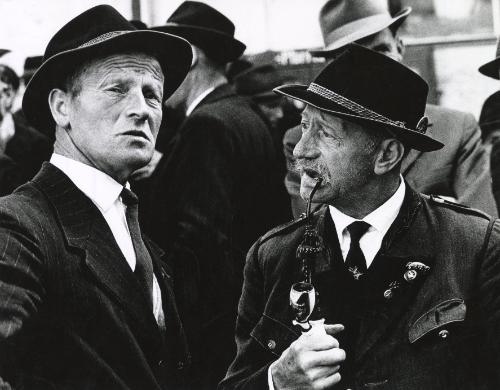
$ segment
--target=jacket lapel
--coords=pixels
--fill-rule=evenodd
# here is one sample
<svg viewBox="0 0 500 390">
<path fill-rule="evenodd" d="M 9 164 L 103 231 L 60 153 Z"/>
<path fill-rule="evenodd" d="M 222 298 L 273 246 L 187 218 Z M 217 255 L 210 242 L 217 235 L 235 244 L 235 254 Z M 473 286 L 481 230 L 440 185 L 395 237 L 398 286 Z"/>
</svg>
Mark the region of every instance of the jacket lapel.
<svg viewBox="0 0 500 390">
<path fill-rule="evenodd" d="M 411 262 L 420 262 L 432 268 L 433 259 L 429 251 L 429 245 L 425 243 L 425 237 L 418 237 L 410 234 L 409 229 L 421 205 L 421 197 L 407 185 L 405 199 L 401 211 L 386 235 L 379 252 L 366 275 L 364 298 L 365 306 L 361 309 L 364 314 L 361 318 L 358 341 L 356 348 L 356 361 L 361 361 L 366 355 L 390 331 L 392 326 L 407 311 L 426 277 L 421 271 L 414 280 L 409 281 L 404 278 L 407 264 Z"/>
<path fill-rule="evenodd" d="M 154 272 L 157 278 L 162 294 L 162 299 L 163 309 L 165 316 L 165 332 L 164 334 L 165 350 L 169 353 L 165 354 L 171 362 L 177 363 L 178 361 L 185 362 L 189 361 L 188 345 L 177 309 L 173 288 L 173 280 L 172 273 L 167 264 L 161 259 L 164 255 L 164 251 L 146 236 L 143 236 L 143 239 L 152 259 L 153 263 Z M 176 356 L 173 352 L 174 351 L 180 355 Z"/>
<path fill-rule="evenodd" d="M 33 180 L 34 184 L 44 192 L 54 208 L 69 246 L 80 252 L 83 267 L 87 269 L 99 287 L 117 303 L 145 330 L 144 334 L 150 335 L 151 341 L 160 339 L 160 333 L 155 320 L 136 278 L 134 276 L 115 240 L 104 218 L 97 208 L 71 181 L 66 175 L 50 163 L 44 163 L 40 172 Z"/>
</svg>

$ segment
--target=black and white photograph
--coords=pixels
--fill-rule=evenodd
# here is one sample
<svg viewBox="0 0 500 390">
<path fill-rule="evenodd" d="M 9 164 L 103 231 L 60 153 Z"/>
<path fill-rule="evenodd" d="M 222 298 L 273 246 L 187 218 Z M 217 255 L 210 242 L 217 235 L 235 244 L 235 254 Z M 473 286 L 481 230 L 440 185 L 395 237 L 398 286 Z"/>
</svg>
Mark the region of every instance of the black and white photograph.
<svg viewBox="0 0 500 390">
<path fill-rule="evenodd" d="M 0 0 L 0 307 L 0 390 L 500 390 L 500 0 Z"/>
</svg>

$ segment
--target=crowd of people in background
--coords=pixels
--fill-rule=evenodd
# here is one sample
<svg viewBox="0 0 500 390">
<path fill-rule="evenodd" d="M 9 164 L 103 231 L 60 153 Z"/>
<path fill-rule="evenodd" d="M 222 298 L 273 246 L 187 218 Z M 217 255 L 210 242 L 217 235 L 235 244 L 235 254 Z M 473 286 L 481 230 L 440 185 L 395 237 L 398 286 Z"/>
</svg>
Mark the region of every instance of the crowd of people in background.
<svg viewBox="0 0 500 390">
<path fill-rule="evenodd" d="M 6 65 L 0 65 L 0 196 L 10 196 L 0 206 L 0 232 L 8 232 L 16 219 L 40 218 L 40 222 L 26 222 L 55 232 L 57 223 L 45 225 L 43 213 L 9 215 L 4 209 L 33 195 L 36 203 L 48 207 L 32 192 L 40 191 L 48 196 L 63 180 L 50 170 L 53 165 L 62 170 L 61 149 L 86 154 L 75 139 L 73 117 L 64 120 L 63 103 L 50 91 L 50 108 L 38 112 L 31 103 L 38 90 L 25 97 L 23 108 L 30 106 L 31 112 L 13 111 L 13 104 L 21 85 L 42 89 L 40 77 L 55 77 L 46 70 L 63 53 L 101 44 L 90 35 L 76 45 L 86 23 L 117 18 L 115 31 L 97 27 L 103 42 L 110 39 L 138 64 L 144 60 L 137 45 L 129 50 L 114 32 L 122 29 L 148 31 L 143 39 L 151 39 L 160 32 L 184 39 L 192 46 L 192 57 L 185 72 L 163 64 L 153 48 L 148 55 L 163 66 L 166 86 L 171 68 L 182 74 L 183 82 L 164 90 L 161 122 L 152 158 L 126 175 L 123 185 L 138 196 L 140 229 L 156 244 L 135 243 L 134 222 L 126 221 L 137 260 L 146 252 L 164 252 L 165 272 L 152 259 L 143 267 L 150 268 L 154 318 L 164 333 L 175 329 L 176 342 L 163 334 L 161 338 L 169 347 L 185 337 L 187 351 L 168 364 L 188 373 L 188 385 L 176 381 L 172 388 L 206 389 L 225 388 L 288 388 L 289 383 L 268 367 L 282 344 L 293 340 L 281 338 L 268 321 L 249 325 L 245 319 L 261 316 L 244 303 L 249 302 L 265 314 L 272 308 L 246 284 L 241 298 L 247 254 L 254 243 L 270 229 L 294 220 L 304 220 L 308 199 L 301 190 L 302 170 L 297 170 L 297 154 L 304 158 L 302 109 L 319 106 L 291 92 L 277 93 L 273 90 L 296 81 L 282 76 L 275 64 L 255 65 L 244 58 L 245 44 L 235 38 L 235 26 L 224 14 L 204 3 L 185 0 L 162 25 L 149 27 L 140 21 L 124 21 L 106 8 L 91 9 L 98 17 L 86 15 L 83 25 L 71 26 L 54 37 L 61 40 L 73 30 L 76 35 L 56 48 L 48 46 L 46 55 L 28 58 L 21 76 Z M 61 328 L 55 343 L 72 343 L 67 339 L 80 337 L 70 351 L 97 350 L 81 357 L 82 372 L 58 373 L 40 347 L 28 358 L 24 357 L 36 335 L 10 337 L 20 322 L 29 332 L 39 319 L 24 313 L 43 313 L 43 324 L 52 326 L 46 315 L 61 316 L 60 327 L 75 325 L 63 318 L 69 312 L 80 320 L 86 314 L 57 302 L 73 291 L 87 308 L 93 297 L 79 290 L 62 288 L 59 296 L 45 283 L 45 273 L 55 272 L 62 279 L 77 272 L 59 263 L 44 269 L 46 252 L 58 257 L 63 249 L 52 242 L 55 238 L 45 231 L 39 235 L 29 233 L 20 245 L 29 260 L 18 268 L 1 256 L 18 253 L 6 244 L 0 242 L 0 330 L 0 387 L 40 389 L 52 380 L 65 388 L 168 389 L 159 372 L 166 358 L 155 358 L 155 335 L 135 323 L 114 341 L 122 344 L 130 331 L 135 340 L 123 348 L 124 354 L 147 345 L 153 351 L 142 360 L 118 363 L 121 352 L 107 352 L 109 344 L 82 328 L 72 334 Z M 424 121 L 414 125 L 443 148 L 429 152 L 418 146 L 405 152 L 401 160 L 401 177 L 416 192 L 436 197 L 447 204 L 459 204 L 497 218 L 500 201 L 500 91 L 486 99 L 478 122 L 471 114 L 426 103 Z M 353 43 L 402 63 L 405 45 L 398 31 L 411 11 L 410 7 L 390 12 L 385 0 L 328 0 L 320 11 L 319 20 L 325 47 L 310 54 L 325 59 L 325 68 L 335 63 Z M 98 223 L 81 232 L 73 220 L 75 235 L 67 237 L 68 247 L 75 243 L 90 256 L 102 250 L 99 237 L 116 242 L 128 263 L 129 258 L 106 215 L 108 209 L 82 190 L 96 204 L 111 228 L 111 233 L 102 226 L 95 244 L 79 245 Z M 55 212 L 62 219 L 82 218 L 74 207 L 88 208 L 90 204 L 68 202 Z M 88 68 L 52 83 L 51 89 L 69 85 L 81 90 L 78 79 L 89 75 Z M 485 75 L 499 80 L 500 54 L 479 70 Z M 271 282 L 265 268 L 262 285 L 267 295 L 279 300 Z M 274 245 L 294 257 L 297 246 L 279 238 Z M 3 354 L 6 350 L 19 359 L 20 375 Z M 136 364 L 156 366 L 137 376 L 125 372 L 137 370 Z M 106 54 L 104 49 L 96 54 L 74 55 L 85 62 Z M 91 271 L 112 274 L 118 270 L 90 264 Z M 43 271 L 23 279 L 24 268 L 41 267 Z M 265 256 L 255 246 L 247 261 Z M 8 324 L 4 318 L 17 310 L 23 314 Z M 256 268 L 247 270 L 245 278 L 262 276 Z M 114 308 L 102 316 L 117 316 L 110 321 L 122 321 Z M 75 63 L 69 61 L 61 64 L 62 75 Z M 321 210 L 324 203 L 319 198 L 311 210 Z M 19 305 L 15 310 L 8 306 L 9 296 Z M 18 288 L 24 291 L 13 297 L 6 292 Z M 55 117 L 51 123 L 41 117 L 49 112 Z M 163 296 L 163 313 L 154 301 Z M 87 366 L 85 358 L 104 361 Z M 256 350 L 263 343 L 268 355 Z M 91 387 L 74 385 L 89 380 Z M 69 185 L 58 190 L 74 193 Z M 86 164 L 100 166 L 91 157 Z M 171 289 L 175 303 L 166 298 Z M 99 318 L 100 327 L 106 328 L 107 322 Z M 110 151 L 106 145 L 101 145 L 104 155 Z M 344 379 L 356 382 L 354 373 Z M 166 279 L 166 290 L 157 279 Z M 177 53 L 167 53 L 171 58 L 185 53 Z M 21 226 L 19 235 L 30 229 Z M 126 293 L 116 286 L 116 294 Z M 10 242 L 7 233 L 0 238 Z M 65 195 L 54 193 L 54 200 Z M 28 291 L 35 284 L 36 294 Z M 36 98 L 48 101 L 49 95 Z M 54 186 L 42 184 L 54 180 Z M 270 336 L 264 340 L 258 332 Z M 22 348 L 12 347 L 20 341 Z"/>
</svg>

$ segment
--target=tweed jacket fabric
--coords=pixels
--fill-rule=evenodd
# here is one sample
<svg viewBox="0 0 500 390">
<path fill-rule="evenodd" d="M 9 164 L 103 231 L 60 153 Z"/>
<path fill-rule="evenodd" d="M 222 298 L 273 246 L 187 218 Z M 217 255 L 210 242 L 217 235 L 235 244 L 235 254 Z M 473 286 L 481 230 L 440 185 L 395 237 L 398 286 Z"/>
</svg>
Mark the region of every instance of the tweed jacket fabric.
<svg viewBox="0 0 500 390">
<path fill-rule="evenodd" d="M 500 222 L 478 211 L 415 193 L 408 187 L 400 213 L 384 238 L 381 249 L 365 275 L 366 291 L 356 314 L 359 320 L 359 332 L 352 349 L 346 351 L 347 356 L 354 355 L 351 368 L 354 373 L 348 382 L 342 382 L 337 388 L 391 390 L 495 389 L 500 387 L 500 372 L 498 368 L 500 353 L 500 240 Z M 289 306 L 290 286 L 301 279 L 295 253 L 303 238 L 306 222 L 302 219 L 272 231 L 259 239 L 248 253 L 242 295 L 240 299 L 236 335 L 238 353 L 219 389 L 266 389 L 268 367 L 300 334 L 292 325 L 293 314 Z M 336 281 L 337 275 L 332 270 L 334 252 L 328 244 L 330 231 L 325 230 L 325 219 L 330 217 L 325 205 L 313 215 L 313 224 L 324 240 L 324 246 L 316 261 L 314 281 L 326 323 L 336 323 L 335 309 L 332 304 L 336 296 L 343 293 Z M 422 262 L 431 268 L 427 275 L 420 273 L 414 280 L 404 280 L 407 262 Z M 384 293 L 396 281 L 400 283 L 388 299 Z"/>
<path fill-rule="evenodd" d="M 267 230 L 287 220 L 288 197 L 277 175 L 276 154 L 269 130 L 245 98 L 236 95 L 230 85 L 223 85 L 208 94 L 182 124 L 155 173 L 152 201 L 148 202 L 152 208 L 151 225 L 148 234 L 164 248 L 173 269 L 176 295 L 193 357 L 193 380 L 198 381 L 192 388 L 214 388 L 223 377 L 235 353 L 234 330 L 238 298 L 241 292 L 242 274 L 246 253 L 254 241 Z M 208 358 L 215 350 L 218 358 Z"/>
<path fill-rule="evenodd" d="M 495 217 L 499 216 L 493 195 L 489 159 L 489 154 L 481 142 L 481 135 L 479 127 L 474 117 L 470 114 L 428 104 L 426 108 L 426 113 L 432 126 L 428 128 L 427 134 L 445 145 L 443 149 L 433 152 L 424 153 L 412 149 L 402 163 L 402 173 L 406 181 L 417 191 L 423 193 L 451 197 L 463 204 L 483 211 Z M 291 198 L 293 214 L 297 217 L 305 210 L 305 203 L 300 197 L 300 178 L 293 168 L 293 149 L 300 138 L 301 133 L 300 126 L 288 130 L 283 141 L 288 170 L 285 180 L 285 184 Z"/>
<path fill-rule="evenodd" d="M 45 163 L 33 180 L 20 187 L 12 194 L 0 199 L 0 377 L 15 389 L 177 389 L 183 387 L 182 374 L 189 360 L 185 339 L 175 305 L 168 268 L 160 260 L 161 252 L 145 237 L 145 242 L 153 260 L 155 272 L 160 285 L 166 319 L 166 332 L 161 332 L 148 305 L 146 296 L 122 254 L 104 218 L 95 205 L 58 169 L 49 163 Z"/>
</svg>

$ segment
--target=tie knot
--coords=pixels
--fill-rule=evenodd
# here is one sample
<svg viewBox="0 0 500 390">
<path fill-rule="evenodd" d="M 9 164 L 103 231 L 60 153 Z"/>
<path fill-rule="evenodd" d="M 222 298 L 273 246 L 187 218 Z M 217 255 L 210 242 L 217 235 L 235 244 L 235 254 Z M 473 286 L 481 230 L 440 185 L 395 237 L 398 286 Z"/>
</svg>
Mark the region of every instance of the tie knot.
<svg viewBox="0 0 500 390">
<path fill-rule="evenodd" d="M 362 221 L 356 221 L 347 226 L 347 230 L 349 231 L 351 239 L 351 241 L 358 242 L 359 242 L 360 238 L 366 233 L 370 226 L 371 225 L 366 222 Z"/>
<path fill-rule="evenodd" d="M 135 193 L 125 187 L 124 187 L 120 194 L 121 196 L 122 201 L 125 205 L 130 206 L 138 203 L 138 198 Z"/>
</svg>

